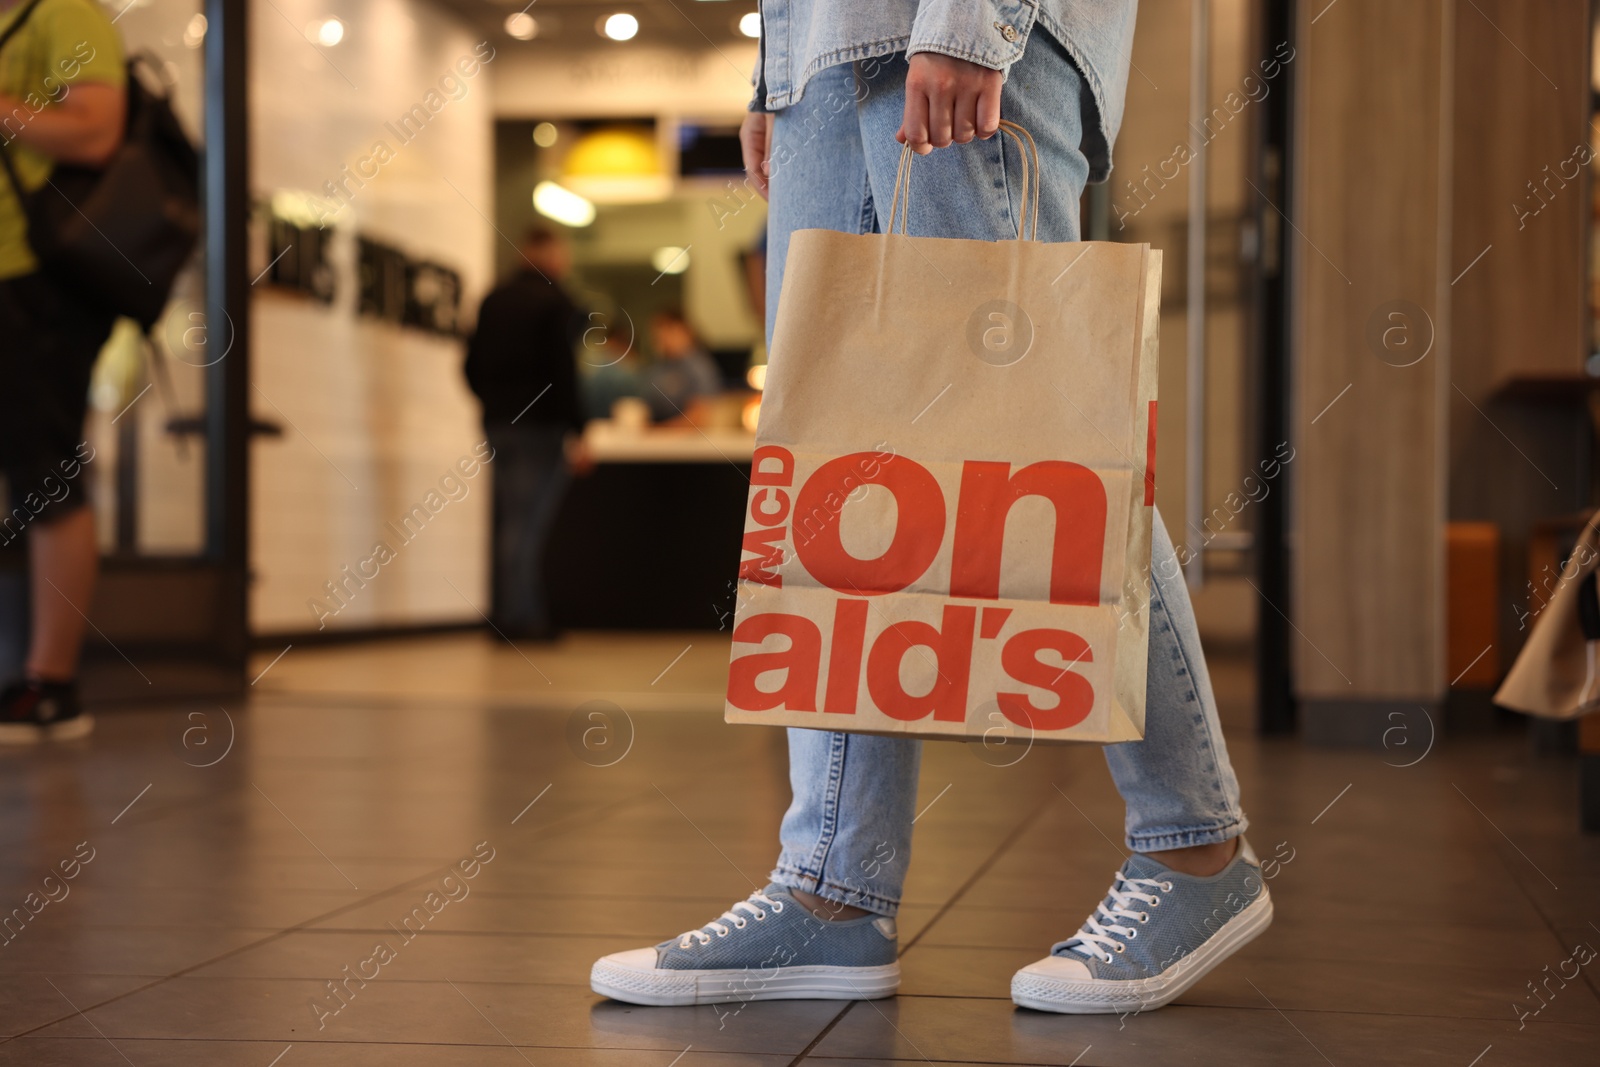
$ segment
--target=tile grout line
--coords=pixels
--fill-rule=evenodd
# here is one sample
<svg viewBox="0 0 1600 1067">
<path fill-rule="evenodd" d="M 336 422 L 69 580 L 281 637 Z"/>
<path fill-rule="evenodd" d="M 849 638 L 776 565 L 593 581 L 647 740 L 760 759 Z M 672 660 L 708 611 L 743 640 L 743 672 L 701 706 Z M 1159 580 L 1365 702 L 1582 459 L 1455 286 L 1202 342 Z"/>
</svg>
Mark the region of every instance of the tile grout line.
<svg viewBox="0 0 1600 1067">
<path fill-rule="evenodd" d="M 855 1006 L 856 1001 L 848 1001 L 845 1005 L 799 1053 L 787 1063 L 786 1067 L 798 1067 L 806 1058 L 831 1032 Z"/>
<path fill-rule="evenodd" d="M 925 926 L 897 953 L 897 961 L 903 957 L 972 886 L 1043 812 L 1051 799 L 1046 795 L 1032 812 L 1028 813 L 978 868 L 935 913 Z M 798 1067 L 844 1018 L 857 1002 L 851 1000 L 790 1062 L 786 1067 Z"/>
<path fill-rule="evenodd" d="M 1565 944 L 1561 932 L 1554 919 L 1541 908 L 1538 900 L 1517 873 L 1518 869 L 1511 864 L 1509 859 L 1485 832 L 1484 837 L 1490 844 L 1491 850 L 1524 897 L 1531 908 L 1560 946 Z M 1586 972 L 1584 984 L 1599 1003 L 1600 1001 L 1600 978 Z"/>
<path fill-rule="evenodd" d="M 949 899 L 935 913 L 923 927 L 900 951 L 898 958 L 902 958 L 913 947 L 943 918 L 1016 841 L 1022 834 L 1034 824 L 1052 802 L 1053 796 L 1043 795 L 1039 804 L 1021 820 L 971 876 L 959 886 Z"/>
</svg>

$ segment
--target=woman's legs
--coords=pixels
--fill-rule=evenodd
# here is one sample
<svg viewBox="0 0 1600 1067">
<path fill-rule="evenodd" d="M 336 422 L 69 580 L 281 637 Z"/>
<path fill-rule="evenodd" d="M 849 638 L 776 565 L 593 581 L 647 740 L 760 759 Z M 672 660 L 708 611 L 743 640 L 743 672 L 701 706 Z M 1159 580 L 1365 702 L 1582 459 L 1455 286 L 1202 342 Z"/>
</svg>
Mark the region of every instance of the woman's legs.
<svg viewBox="0 0 1600 1067">
<path fill-rule="evenodd" d="M 1150 606 L 1151 649 L 1144 740 L 1106 747 L 1108 765 L 1127 806 L 1128 845 L 1137 852 L 1161 852 L 1164 862 L 1180 866 L 1172 850 L 1202 849 L 1229 841 L 1245 829 L 1237 783 L 1228 760 L 1193 615 L 1171 542 L 1158 513 L 1154 524 Z M 790 742 L 793 802 L 782 824 L 783 849 L 773 879 L 830 900 L 892 915 L 899 901 L 909 854 L 919 756 L 914 741 L 791 729 Z M 808 226 L 863 233 L 884 229 L 901 151 L 893 136 L 901 120 L 906 63 L 903 54 L 832 69 L 812 82 L 803 101 L 778 114 L 774 124 L 768 271 L 769 332 L 777 307 L 790 231 Z M 1001 113 L 1029 130 L 1039 147 L 1044 185 L 1040 199 L 1040 238 L 1055 242 L 1079 239 L 1078 205 L 1089 169 L 1080 148 L 1082 80 L 1062 47 L 1040 30 L 1010 74 Z M 913 160 L 908 228 L 913 235 L 993 240 L 1015 237 L 1020 206 L 1020 157 L 1008 139 L 1000 138 L 942 149 Z"/>
<path fill-rule="evenodd" d="M 921 743 L 904 739 L 797 729 L 789 731 L 793 800 L 781 826 L 782 849 L 772 880 L 833 902 L 892 916 L 898 908 L 909 858 Z M 776 314 L 790 232 L 803 228 L 824 228 L 850 232 L 877 232 L 884 229 L 901 152 L 894 138 L 903 107 L 906 58 L 899 54 L 828 70 L 811 82 L 802 101 L 776 115 L 773 132 L 768 255 L 768 334 Z M 909 221 L 911 234 L 990 240 L 1014 237 L 1020 201 L 1020 157 L 1014 145 L 995 139 L 940 150 L 914 160 Z M 1064 195 L 1042 200 L 1042 234 L 1053 240 L 1077 239 L 1077 202 L 1089 168 L 1078 147 L 1077 105 L 1073 105 L 1070 123 L 1003 102 L 1004 116 L 1030 126 Z M 1011 76 L 1054 83 L 1056 90 L 1075 100 L 1078 80 L 1061 51 L 1038 47 L 1039 60 L 1024 59 Z"/>
</svg>

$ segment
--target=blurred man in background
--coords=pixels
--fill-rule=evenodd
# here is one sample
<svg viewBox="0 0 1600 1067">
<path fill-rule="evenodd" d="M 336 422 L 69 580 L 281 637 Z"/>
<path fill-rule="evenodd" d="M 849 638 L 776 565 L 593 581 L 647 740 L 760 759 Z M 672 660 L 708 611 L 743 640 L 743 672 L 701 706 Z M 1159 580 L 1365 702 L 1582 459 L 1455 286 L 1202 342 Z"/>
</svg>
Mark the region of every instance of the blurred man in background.
<svg viewBox="0 0 1600 1067">
<path fill-rule="evenodd" d="M 544 548 L 572 470 L 586 471 L 590 462 L 581 442 L 584 419 L 574 354 L 583 323 L 579 310 L 559 283 L 570 269 L 571 253 L 566 238 L 547 226 L 535 225 L 523 235 L 519 268 L 484 298 L 464 366 L 468 384 L 481 401 L 485 433 L 494 452 L 493 623 L 508 639 L 549 640 L 556 635 L 547 607 L 543 576 Z"/>
<path fill-rule="evenodd" d="M 8 175 L 0 172 L 0 461 L 10 490 L 1 524 L 7 542 L 26 530 L 31 570 L 31 630 L 22 678 L 0 691 L 0 744 L 84 736 L 93 724 L 80 710 L 75 679 L 96 577 L 98 555 L 93 513 L 88 507 L 82 469 L 94 456 L 83 435 L 91 368 L 112 326 L 114 316 L 78 290 L 72 279 L 46 276 L 30 248 L 19 192 Z M 43 187 L 57 163 L 102 166 L 120 147 L 124 128 L 126 75 L 120 42 L 106 14 L 91 0 L 0 0 L 0 145 L 26 194 Z"/>
</svg>

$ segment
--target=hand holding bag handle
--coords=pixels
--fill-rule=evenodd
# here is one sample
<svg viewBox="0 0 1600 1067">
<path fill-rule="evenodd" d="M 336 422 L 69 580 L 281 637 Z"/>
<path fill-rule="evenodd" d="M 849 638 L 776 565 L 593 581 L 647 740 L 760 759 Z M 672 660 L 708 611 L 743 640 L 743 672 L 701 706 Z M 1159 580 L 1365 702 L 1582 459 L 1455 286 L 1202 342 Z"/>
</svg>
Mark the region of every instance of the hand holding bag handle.
<svg viewBox="0 0 1600 1067">
<path fill-rule="evenodd" d="M 1038 240 L 1039 191 L 1042 185 L 1042 176 L 1037 146 L 1031 135 L 1024 127 L 1008 120 L 1000 120 L 998 133 L 1007 135 L 1016 141 L 1023 160 L 1021 191 L 1022 216 L 1018 230 L 1018 240 Z M 902 150 L 886 233 L 893 233 L 898 215 L 901 235 L 908 235 L 911 161 L 915 156 L 909 143 Z M 904 212 L 899 209 L 903 201 L 905 206 Z"/>
</svg>

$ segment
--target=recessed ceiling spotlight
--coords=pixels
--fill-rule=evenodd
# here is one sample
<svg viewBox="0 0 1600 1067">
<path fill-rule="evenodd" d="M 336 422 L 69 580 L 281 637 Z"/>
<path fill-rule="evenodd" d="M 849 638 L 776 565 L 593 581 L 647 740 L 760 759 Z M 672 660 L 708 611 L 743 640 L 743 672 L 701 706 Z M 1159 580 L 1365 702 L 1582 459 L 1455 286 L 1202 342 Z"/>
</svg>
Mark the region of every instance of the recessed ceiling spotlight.
<svg viewBox="0 0 1600 1067">
<path fill-rule="evenodd" d="M 675 275 L 684 273 L 688 269 L 690 262 L 688 249 L 676 246 L 663 246 L 652 253 L 650 265 L 660 273 Z"/>
<path fill-rule="evenodd" d="M 635 16 L 625 13 L 617 13 L 605 17 L 600 26 L 600 31 L 603 36 L 616 41 L 626 41 L 632 39 L 639 31 L 639 22 Z"/>
<path fill-rule="evenodd" d="M 314 21 L 308 25 L 306 32 L 307 37 L 314 43 L 324 47 L 333 47 L 337 45 L 344 39 L 345 31 L 345 25 L 337 18 L 326 18 L 328 19 Z"/>
<path fill-rule="evenodd" d="M 540 214 L 571 227 L 586 227 L 594 221 L 596 213 L 593 203 L 586 198 L 552 181 L 540 181 L 533 190 L 533 206 Z"/>
<path fill-rule="evenodd" d="M 536 37 L 538 33 L 538 25 L 535 19 L 525 12 L 519 12 L 511 15 L 505 20 L 504 27 L 507 34 L 516 39 L 524 41 L 530 40 Z"/>
<path fill-rule="evenodd" d="M 744 36 L 751 38 L 759 38 L 761 31 L 761 20 L 759 12 L 750 12 L 742 15 L 737 26 Z"/>
</svg>

